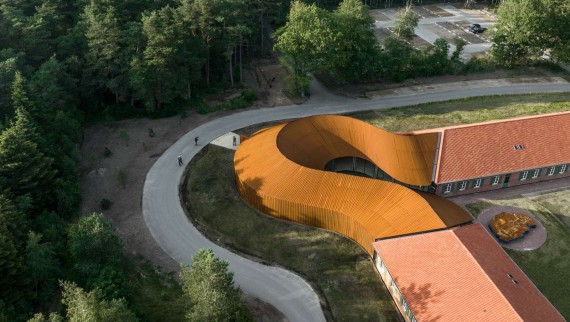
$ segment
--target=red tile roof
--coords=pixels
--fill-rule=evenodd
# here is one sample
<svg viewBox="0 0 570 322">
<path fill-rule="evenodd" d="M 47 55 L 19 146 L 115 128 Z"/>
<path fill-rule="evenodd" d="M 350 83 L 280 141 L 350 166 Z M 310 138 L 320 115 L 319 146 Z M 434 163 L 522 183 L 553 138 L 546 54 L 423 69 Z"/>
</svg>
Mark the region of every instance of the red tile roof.
<svg viewBox="0 0 570 322">
<path fill-rule="evenodd" d="M 473 178 L 484 177 L 496 174 L 511 173 L 523 170 L 549 166 L 570 162 L 570 112 L 558 113 L 491 122 L 442 129 L 442 140 L 435 182 L 439 184 Z M 515 145 L 522 145 L 525 149 L 515 150 Z"/>
<path fill-rule="evenodd" d="M 522 321 L 563 321 L 565 320 L 479 223 L 454 229 L 378 241 L 373 244 L 418 321 L 503 321 L 507 322 Z"/>
</svg>

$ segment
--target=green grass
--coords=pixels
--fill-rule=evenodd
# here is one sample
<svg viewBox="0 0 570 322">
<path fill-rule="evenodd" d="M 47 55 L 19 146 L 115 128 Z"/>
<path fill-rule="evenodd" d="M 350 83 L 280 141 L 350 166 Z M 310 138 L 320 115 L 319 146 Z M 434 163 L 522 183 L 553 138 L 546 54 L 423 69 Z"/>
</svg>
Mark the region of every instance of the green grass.
<svg viewBox="0 0 570 322">
<path fill-rule="evenodd" d="M 141 321 L 155 322 L 168 321 L 185 321 L 185 311 L 187 307 L 180 284 L 176 281 L 172 275 L 157 271 L 155 267 L 147 261 L 139 257 L 130 257 L 126 277 L 130 292 L 128 301 Z"/>
<path fill-rule="evenodd" d="M 479 97 L 441 102 L 431 103 L 407 107 L 390 109 L 380 112 L 372 112 L 358 113 L 350 115 L 384 129 L 395 132 L 404 132 L 455 125 L 465 124 L 510 118 L 520 116 L 566 111 L 570 110 L 570 93 L 556 93 L 552 94 L 540 94 L 493 96 Z"/>
<path fill-rule="evenodd" d="M 280 220 L 258 213 L 241 201 L 235 189 L 233 163 L 233 152 L 216 146 L 208 146 L 190 163 L 184 189 L 185 204 L 197 226 L 211 239 L 242 252 L 295 271 L 307 278 L 326 301 L 335 321 L 396 321 L 402 319 L 393 304 L 390 296 L 377 275 L 367 254 L 352 241 L 337 234 Z M 570 110 L 570 93 L 556 93 L 470 98 L 387 110 L 380 112 L 357 113 L 352 116 L 391 131 L 402 132 L 530 115 Z M 562 255 L 568 252 L 570 240 L 561 223 L 569 224 L 568 211 L 556 211 L 556 216 L 547 211 L 560 206 L 555 197 L 550 203 L 544 201 L 536 211 L 527 199 L 518 206 L 528 205 L 543 221 L 549 231 L 550 237 L 546 244 L 538 250 L 526 253 L 508 252 L 540 289 L 566 317 L 570 314 L 570 300 L 568 289 L 560 288 L 560 281 L 570 280 L 570 259 L 564 259 Z M 469 204 L 467 208 L 475 214 L 494 203 Z M 504 204 L 517 206 L 513 200 L 504 200 Z"/>
<path fill-rule="evenodd" d="M 548 193 L 533 197 L 522 197 L 503 200 L 497 200 L 487 203 L 480 203 L 467 205 L 468 209 L 476 215 L 485 208 L 495 205 L 507 205 L 529 210 L 545 227 L 548 234 L 547 241 L 539 249 L 532 251 L 518 251 L 505 249 L 510 256 L 529 277 L 537 287 L 559 311 L 566 319 L 570 319 L 570 270 L 570 221 L 570 189 L 557 192 Z"/>
<path fill-rule="evenodd" d="M 390 296 L 375 271 L 372 263 L 366 252 L 350 240 L 334 233 L 273 218 L 259 213 L 248 206 L 240 199 L 235 188 L 233 161 L 233 151 L 210 145 L 194 158 L 190 165 L 184 192 L 186 206 L 201 230 L 212 240 L 222 242 L 227 246 L 297 272 L 304 276 L 327 301 L 335 321 L 402 321 L 397 311 Z"/>
</svg>

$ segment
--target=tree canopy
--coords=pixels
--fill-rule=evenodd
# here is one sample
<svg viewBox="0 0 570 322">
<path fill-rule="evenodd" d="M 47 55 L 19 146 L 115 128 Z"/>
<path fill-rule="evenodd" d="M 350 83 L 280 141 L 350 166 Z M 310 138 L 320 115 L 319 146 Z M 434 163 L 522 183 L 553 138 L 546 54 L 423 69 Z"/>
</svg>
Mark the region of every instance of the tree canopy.
<svg viewBox="0 0 570 322">
<path fill-rule="evenodd" d="M 190 308 L 186 316 L 188 321 L 195 322 L 202 322 L 217 321 L 224 322 L 253 321 L 244 305 L 240 297 L 240 290 L 234 286 L 232 273 L 228 271 L 228 262 L 216 258 L 212 250 L 207 250 L 201 250 L 193 256 L 191 265 L 182 267 L 180 278 L 182 280 L 184 293 L 190 301 Z"/>
</svg>

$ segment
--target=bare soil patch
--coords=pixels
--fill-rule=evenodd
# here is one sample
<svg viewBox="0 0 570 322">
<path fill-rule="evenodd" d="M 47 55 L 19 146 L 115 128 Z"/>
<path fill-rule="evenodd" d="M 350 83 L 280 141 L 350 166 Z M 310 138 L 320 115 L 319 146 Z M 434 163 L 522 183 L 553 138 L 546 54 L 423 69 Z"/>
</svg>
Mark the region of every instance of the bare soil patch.
<svg viewBox="0 0 570 322">
<path fill-rule="evenodd" d="M 158 246 L 147 227 L 142 214 L 142 191 L 147 172 L 162 153 L 188 131 L 212 119 L 235 112 L 236 111 L 225 111 L 204 115 L 191 111 L 185 119 L 178 116 L 158 120 L 144 119 L 126 120 L 93 125 L 85 129 L 82 145 L 79 152 L 80 162 L 81 187 L 83 195 L 81 214 L 101 212 L 112 221 L 129 251 L 134 254 L 139 254 L 166 272 L 178 272 L 181 267 Z M 257 108 L 271 104 L 275 106 L 292 104 L 282 92 L 284 73 L 277 65 L 264 68 L 262 79 L 257 80 L 254 73 L 244 71 L 244 81 L 257 92 L 260 98 L 251 108 Z M 285 321 L 285 317 L 268 303 L 248 297 L 247 302 L 258 321 Z M 103 210 L 100 205 L 103 198 L 111 200 L 112 204 L 109 209 Z M 113 153 L 110 157 L 103 156 L 106 147 Z M 150 128 L 154 134 L 154 138 L 149 135 Z M 270 85 L 272 90 L 263 92 Z M 272 83 L 267 81 L 276 78 Z"/>
</svg>

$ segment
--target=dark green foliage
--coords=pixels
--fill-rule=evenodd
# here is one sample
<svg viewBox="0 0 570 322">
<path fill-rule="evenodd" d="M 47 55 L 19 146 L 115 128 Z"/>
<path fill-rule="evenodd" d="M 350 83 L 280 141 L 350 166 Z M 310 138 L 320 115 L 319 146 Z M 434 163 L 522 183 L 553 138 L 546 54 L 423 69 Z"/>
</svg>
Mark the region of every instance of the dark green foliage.
<svg viewBox="0 0 570 322">
<path fill-rule="evenodd" d="M 63 292 L 63 296 L 62 303 L 66 305 L 66 316 L 69 322 L 134 322 L 138 321 L 134 313 L 129 310 L 125 299 L 118 299 L 106 300 L 100 290 L 97 289 L 87 292 L 76 284 L 71 282 L 62 282 Z"/>
<path fill-rule="evenodd" d="M 110 208 L 112 204 L 112 201 L 106 198 L 103 198 L 100 203 L 101 209 L 106 210 Z"/>
<path fill-rule="evenodd" d="M 49 242 L 42 241 L 42 235 L 34 232 L 29 232 L 26 248 L 26 262 L 29 272 L 28 272 L 34 291 L 34 298 L 40 303 L 50 299 L 53 294 L 56 290 L 57 284 L 57 279 L 60 275 L 61 266 L 57 259 L 57 255 L 55 251 L 54 246 Z"/>
<path fill-rule="evenodd" d="M 538 0 L 534 1 L 516 0 L 503 0 L 497 10 L 498 20 L 493 38 L 492 54 L 495 60 L 499 63 L 506 66 L 513 66 L 527 64 L 538 59 L 545 53 L 550 55 L 556 61 L 570 63 L 570 21 L 568 17 L 570 8 L 570 2 L 563 0 Z"/>
<path fill-rule="evenodd" d="M 183 266 L 180 274 L 180 278 L 183 283 L 183 290 L 185 295 L 192 304 L 186 315 L 186 320 L 193 322 L 204 321 L 202 322 L 217 321 L 221 322 L 240 321 L 253 321 L 247 309 L 241 299 L 239 289 L 234 287 L 233 277 L 233 273 L 228 271 L 228 262 L 216 258 L 212 250 L 200 250 L 192 259 L 192 264 L 189 266 Z"/>
<path fill-rule="evenodd" d="M 54 197 L 50 195 L 50 191 L 46 191 L 46 187 L 49 187 L 56 171 L 52 169 L 53 159 L 46 156 L 40 150 L 37 143 L 39 137 L 35 131 L 36 127 L 29 114 L 22 106 L 16 110 L 15 120 L 10 127 L 0 134 L 0 191 L 5 194 L 12 197 L 23 196 L 28 194 L 32 197 L 33 207 L 37 209 L 45 205 L 45 203 Z"/>
<path fill-rule="evenodd" d="M 68 249 L 73 265 L 73 271 L 81 285 L 85 285 L 87 289 L 102 288 L 104 298 L 110 299 L 119 294 L 123 295 L 126 293 L 123 277 L 122 279 L 124 261 L 123 246 L 121 241 L 114 229 L 111 223 L 100 214 L 92 214 L 92 215 L 81 218 L 77 224 L 71 226 L 69 230 L 68 245 Z"/>
<path fill-rule="evenodd" d="M 5 313 L 9 316 L 14 316 L 14 311 L 20 311 L 26 307 L 25 300 L 27 296 L 29 280 L 26 276 L 25 255 L 25 237 L 21 236 L 25 233 L 27 222 L 22 214 L 7 197 L 0 194 L 0 302 L 5 304 Z"/>
</svg>

